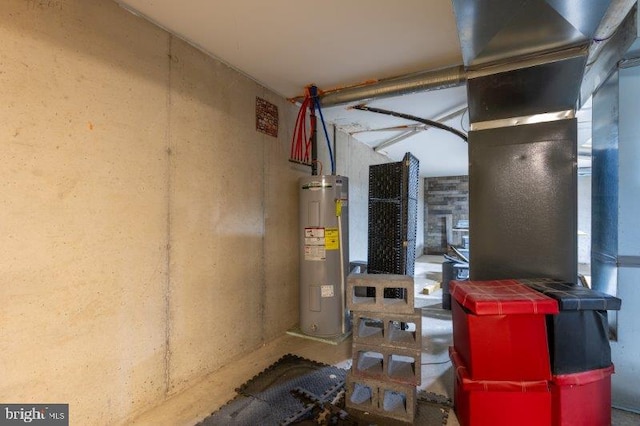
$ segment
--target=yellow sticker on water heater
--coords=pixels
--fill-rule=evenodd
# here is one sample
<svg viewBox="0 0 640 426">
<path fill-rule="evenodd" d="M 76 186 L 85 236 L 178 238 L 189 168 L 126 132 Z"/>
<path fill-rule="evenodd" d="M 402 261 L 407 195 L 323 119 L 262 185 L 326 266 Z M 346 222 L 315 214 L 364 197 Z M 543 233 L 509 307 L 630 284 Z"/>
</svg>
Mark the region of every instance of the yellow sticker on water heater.
<svg viewBox="0 0 640 426">
<path fill-rule="evenodd" d="M 339 250 L 339 233 L 338 228 L 325 228 L 325 250 Z"/>
</svg>

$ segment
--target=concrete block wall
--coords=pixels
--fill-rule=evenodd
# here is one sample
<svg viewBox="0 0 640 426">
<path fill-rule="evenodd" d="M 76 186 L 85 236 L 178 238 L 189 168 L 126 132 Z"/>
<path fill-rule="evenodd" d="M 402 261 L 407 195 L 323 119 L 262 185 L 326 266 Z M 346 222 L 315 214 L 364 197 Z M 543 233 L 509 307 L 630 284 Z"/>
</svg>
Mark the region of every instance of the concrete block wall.
<svg viewBox="0 0 640 426">
<path fill-rule="evenodd" d="M 469 220 L 469 183 L 468 176 L 452 176 L 448 177 L 434 177 L 425 179 L 425 198 L 424 209 L 425 225 L 424 230 L 425 254 L 436 254 L 447 253 L 447 231 L 445 226 L 455 226 L 458 220 Z M 454 245 L 462 245 L 462 236 L 469 233 L 449 231 L 450 243 Z"/>
</svg>

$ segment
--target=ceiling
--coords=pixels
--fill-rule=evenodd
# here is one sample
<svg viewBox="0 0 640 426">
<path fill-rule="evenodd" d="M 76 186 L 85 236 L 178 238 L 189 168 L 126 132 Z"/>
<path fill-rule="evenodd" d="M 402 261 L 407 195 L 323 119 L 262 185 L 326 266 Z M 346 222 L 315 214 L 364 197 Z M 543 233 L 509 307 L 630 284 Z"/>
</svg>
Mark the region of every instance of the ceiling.
<svg viewBox="0 0 640 426">
<path fill-rule="evenodd" d="M 421 71 L 462 64 L 462 58 L 452 1 L 405 0 L 398 2 L 383 0 L 325 0 L 322 4 L 292 0 L 274 0 L 270 1 L 242 0 L 215 2 L 208 0 L 116 0 L 122 6 L 168 30 L 286 98 L 302 95 L 305 86 L 312 83 L 324 90 Z M 438 129 L 416 131 L 409 137 L 379 152 L 398 162 L 408 150 L 420 160 L 420 173 L 422 177 L 467 174 L 468 162 L 466 143 L 456 136 Z M 385 128 L 416 123 L 401 119 L 353 109 L 342 105 L 324 109 L 325 119 L 372 148 L 386 141 L 404 134 L 406 130 L 378 131 Z M 436 119 L 466 106 L 466 88 L 464 86 L 371 101 L 367 105 L 401 112 L 429 119 Z M 466 132 L 468 128 L 468 114 L 461 114 L 443 123 Z M 579 130 L 580 144 L 584 144 L 590 135 L 590 113 L 589 117 L 588 134 Z"/>
</svg>

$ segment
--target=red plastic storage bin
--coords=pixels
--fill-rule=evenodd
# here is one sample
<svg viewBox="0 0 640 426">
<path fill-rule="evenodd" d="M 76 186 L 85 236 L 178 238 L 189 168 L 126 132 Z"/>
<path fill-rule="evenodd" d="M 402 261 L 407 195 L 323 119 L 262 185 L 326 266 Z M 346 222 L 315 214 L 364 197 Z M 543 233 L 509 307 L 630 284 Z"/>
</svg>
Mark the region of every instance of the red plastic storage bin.
<svg viewBox="0 0 640 426">
<path fill-rule="evenodd" d="M 551 384 L 553 426 L 601 426 L 611 425 L 611 376 L 614 372 L 614 365 L 609 367 L 578 373 L 553 376 Z"/>
<path fill-rule="evenodd" d="M 454 345 L 468 371 L 470 379 L 477 380 L 535 381 L 551 379 L 551 374 L 545 315 L 558 313 L 558 306 L 555 300 L 531 289 L 515 280 L 498 280 L 494 281 L 451 281 L 450 290 L 454 301 L 452 308 Z"/>
<path fill-rule="evenodd" d="M 454 396 L 454 403 L 456 415 L 461 426 L 543 426 L 551 424 L 551 394 L 549 390 L 549 382 L 545 380 L 533 381 L 476 381 L 469 378 L 468 371 L 461 359 L 454 349 L 449 348 L 450 355 L 455 371 Z"/>
</svg>

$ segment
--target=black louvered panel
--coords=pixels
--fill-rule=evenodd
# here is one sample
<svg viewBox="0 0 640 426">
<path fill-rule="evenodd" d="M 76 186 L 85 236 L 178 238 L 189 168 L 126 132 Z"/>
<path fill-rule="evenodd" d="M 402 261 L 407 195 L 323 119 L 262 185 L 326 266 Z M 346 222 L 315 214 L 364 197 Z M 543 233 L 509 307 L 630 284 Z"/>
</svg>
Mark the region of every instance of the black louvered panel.
<svg viewBox="0 0 640 426">
<path fill-rule="evenodd" d="M 407 275 L 413 275 L 415 263 L 415 249 L 419 179 L 419 161 L 408 152 L 401 162 L 370 166 L 369 175 L 369 211 L 368 234 L 368 272 Z M 404 297 L 401 293 L 396 297 Z M 388 297 L 395 297 L 391 295 L 384 295 Z"/>
</svg>

